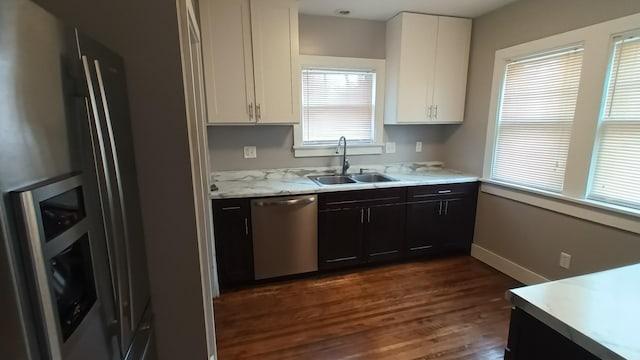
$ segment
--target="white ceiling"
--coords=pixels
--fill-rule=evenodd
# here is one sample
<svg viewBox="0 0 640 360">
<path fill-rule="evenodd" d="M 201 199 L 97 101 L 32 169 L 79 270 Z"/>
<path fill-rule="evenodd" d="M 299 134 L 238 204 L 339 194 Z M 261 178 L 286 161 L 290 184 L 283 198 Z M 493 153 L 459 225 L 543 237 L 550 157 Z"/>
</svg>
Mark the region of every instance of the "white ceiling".
<svg viewBox="0 0 640 360">
<path fill-rule="evenodd" d="M 336 16 L 343 16 L 337 14 L 337 10 L 350 10 L 351 14 L 345 17 L 376 20 L 387 20 L 399 12 L 405 11 L 472 18 L 479 16 L 517 0 L 298 0 L 299 8 L 300 13 L 313 15 Z"/>
</svg>

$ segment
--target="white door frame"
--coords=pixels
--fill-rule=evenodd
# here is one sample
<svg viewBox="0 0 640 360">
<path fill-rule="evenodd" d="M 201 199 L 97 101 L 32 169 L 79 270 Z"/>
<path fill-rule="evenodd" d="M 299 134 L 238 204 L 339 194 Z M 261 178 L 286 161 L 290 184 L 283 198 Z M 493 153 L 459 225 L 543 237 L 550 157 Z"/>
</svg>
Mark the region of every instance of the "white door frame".
<svg viewBox="0 0 640 360">
<path fill-rule="evenodd" d="M 215 336 L 215 324 L 213 306 L 213 297 L 219 295 L 216 264 L 211 203 L 209 199 L 209 166 L 206 121 L 207 111 L 206 107 L 200 32 L 193 5 L 191 0 L 176 0 L 180 40 L 184 91 L 186 106 L 194 199 L 201 275 L 203 303 L 206 331 L 208 355 L 209 359 L 217 359 Z"/>
</svg>

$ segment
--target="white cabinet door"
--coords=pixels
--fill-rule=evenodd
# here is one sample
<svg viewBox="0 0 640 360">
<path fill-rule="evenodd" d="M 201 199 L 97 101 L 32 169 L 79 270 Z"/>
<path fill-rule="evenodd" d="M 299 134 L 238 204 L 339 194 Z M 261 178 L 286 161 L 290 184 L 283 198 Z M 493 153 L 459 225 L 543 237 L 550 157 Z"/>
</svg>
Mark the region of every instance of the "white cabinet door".
<svg viewBox="0 0 640 360">
<path fill-rule="evenodd" d="M 387 75 L 385 124 L 413 124 L 458 123 L 463 119 L 470 37 L 471 20 L 412 13 L 401 13 L 387 23 Z"/>
<path fill-rule="evenodd" d="M 296 0 L 200 0 L 203 37 L 203 46 L 208 112 L 208 124 L 250 124 L 254 123 L 275 124 L 291 124 L 299 122 L 300 94 L 300 72 L 298 68 L 298 25 L 297 4 Z"/>
<path fill-rule="evenodd" d="M 433 96 L 433 86 L 435 62 L 435 50 L 436 46 L 438 18 L 434 16 L 407 13 L 402 15 L 402 33 L 399 40 L 401 46 L 399 61 L 400 65 L 399 78 L 400 85 L 397 96 L 397 116 L 398 122 L 408 123 L 417 122 L 424 122 L 427 118 L 427 107 Z"/>
<path fill-rule="evenodd" d="M 471 27 L 471 19 L 444 17 L 439 17 L 437 46 L 436 51 L 434 89 L 432 115 L 431 120 L 441 123 L 459 123 L 463 121 L 468 67 Z"/>
<path fill-rule="evenodd" d="M 251 123 L 256 120 L 251 115 L 255 103 L 253 65 L 251 42 L 250 12 L 248 0 L 200 0 L 202 23 L 203 51 L 207 102 L 208 108 L 208 122 L 216 124 L 226 123 L 230 124 Z"/>
<path fill-rule="evenodd" d="M 251 25 L 253 37 L 253 50 L 257 123 L 285 123 L 290 124 L 299 122 L 300 83 L 300 73 L 297 63 L 299 50 L 298 39 L 298 23 L 297 4 L 295 0 L 251 0 Z"/>
</svg>

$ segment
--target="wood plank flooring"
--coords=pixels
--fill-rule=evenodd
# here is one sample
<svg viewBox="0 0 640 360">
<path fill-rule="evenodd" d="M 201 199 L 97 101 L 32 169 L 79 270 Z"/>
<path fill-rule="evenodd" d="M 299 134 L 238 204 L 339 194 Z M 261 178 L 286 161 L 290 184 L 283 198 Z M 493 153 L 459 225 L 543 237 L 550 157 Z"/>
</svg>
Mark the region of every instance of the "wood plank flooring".
<svg viewBox="0 0 640 360">
<path fill-rule="evenodd" d="M 279 283 L 225 293 L 214 302 L 219 360 L 248 359 L 302 359 L 309 360 L 358 359 L 502 359 L 508 333 L 510 305 L 504 298 L 505 290 L 522 285 L 513 279 L 468 256 L 461 256 L 385 266 L 340 275 L 332 275 Z"/>
</svg>

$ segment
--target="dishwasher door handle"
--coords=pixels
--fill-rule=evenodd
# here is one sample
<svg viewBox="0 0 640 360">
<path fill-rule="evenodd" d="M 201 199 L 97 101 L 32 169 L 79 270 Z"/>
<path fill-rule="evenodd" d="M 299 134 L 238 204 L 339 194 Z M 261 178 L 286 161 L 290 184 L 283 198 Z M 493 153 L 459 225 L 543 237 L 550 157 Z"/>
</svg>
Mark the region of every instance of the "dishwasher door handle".
<svg viewBox="0 0 640 360">
<path fill-rule="evenodd" d="M 259 207 L 274 206 L 280 206 L 285 205 L 289 206 L 296 205 L 303 205 L 310 204 L 316 201 L 315 195 L 310 197 L 285 200 L 263 201 L 256 201 L 254 204 Z"/>
</svg>

